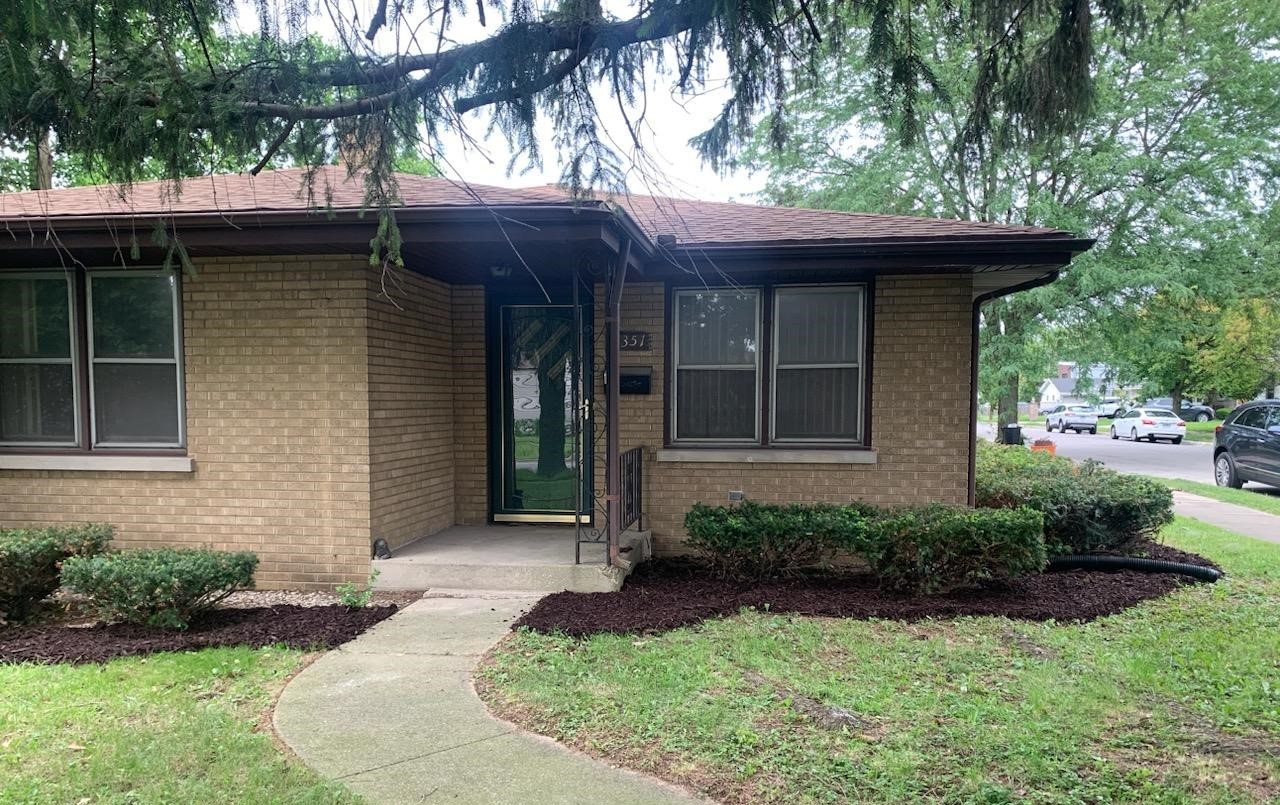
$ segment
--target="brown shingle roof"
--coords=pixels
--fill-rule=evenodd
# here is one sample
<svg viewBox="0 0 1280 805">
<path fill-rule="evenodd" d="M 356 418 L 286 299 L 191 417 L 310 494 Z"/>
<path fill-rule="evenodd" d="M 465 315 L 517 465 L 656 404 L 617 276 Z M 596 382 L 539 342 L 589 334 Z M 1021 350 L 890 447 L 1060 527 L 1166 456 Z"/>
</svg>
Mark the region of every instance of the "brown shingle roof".
<svg viewBox="0 0 1280 805">
<path fill-rule="evenodd" d="M 221 214 L 239 220 L 240 214 L 300 213 L 317 207 L 335 210 L 360 210 L 364 204 L 363 175 L 348 176 L 345 167 L 325 166 L 317 169 L 308 194 L 305 168 L 287 169 L 258 174 L 230 174 L 186 179 L 177 190 L 166 181 L 137 182 L 124 193 L 119 186 L 110 185 L 0 194 L 0 222 L 52 218 L 144 217 L 175 214 Z M 615 199 L 650 238 L 674 237 L 679 246 L 745 245 L 762 243 L 869 242 L 889 240 L 959 240 L 997 238 L 1032 239 L 1069 237 L 1068 233 L 1051 229 L 914 217 L 735 204 L 632 195 Z M 481 185 L 461 185 L 446 179 L 399 174 L 399 195 L 406 208 L 442 208 L 500 206 L 599 204 L 592 201 L 576 201 L 561 189 L 550 186 L 513 189 Z"/>
</svg>

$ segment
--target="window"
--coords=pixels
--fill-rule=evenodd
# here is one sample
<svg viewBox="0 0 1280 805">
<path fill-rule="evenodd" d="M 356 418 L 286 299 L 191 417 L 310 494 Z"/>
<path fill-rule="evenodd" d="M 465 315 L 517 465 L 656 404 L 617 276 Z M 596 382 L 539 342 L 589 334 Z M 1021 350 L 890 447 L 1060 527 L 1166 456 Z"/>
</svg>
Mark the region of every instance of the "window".
<svg viewBox="0 0 1280 805">
<path fill-rule="evenodd" d="M 9 449 L 34 447 L 91 450 L 117 448 L 178 448 L 184 444 L 177 276 L 168 271 L 92 271 L 65 273 L 0 275 L 0 444 Z"/>
<path fill-rule="evenodd" d="M 78 441 L 74 372 L 71 285 L 65 276 L 15 275 L 0 279 L 0 442 L 38 446 L 75 446 Z"/>
<path fill-rule="evenodd" d="M 1264 407 L 1257 407 L 1246 411 L 1240 415 L 1234 424 L 1242 426 L 1261 429 L 1266 426 L 1267 418 L 1267 409 Z"/>
<path fill-rule="evenodd" d="M 673 368 L 672 441 L 790 445 L 857 444 L 863 441 L 865 321 L 865 288 L 859 285 L 774 286 L 761 289 L 680 289 L 673 295 Z M 762 321 L 773 322 L 766 334 Z"/>
<path fill-rule="evenodd" d="M 676 398 L 675 438 L 680 440 L 757 441 L 758 435 L 760 293 L 754 290 L 700 290 L 676 292 L 675 373 Z"/>
<path fill-rule="evenodd" d="M 774 441 L 827 442 L 850 442 L 859 439 L 861 413 L 862 289 L 857 286 L 777 288 L 774 293 L 773 404 L 772 437 Z"/>
</svg>

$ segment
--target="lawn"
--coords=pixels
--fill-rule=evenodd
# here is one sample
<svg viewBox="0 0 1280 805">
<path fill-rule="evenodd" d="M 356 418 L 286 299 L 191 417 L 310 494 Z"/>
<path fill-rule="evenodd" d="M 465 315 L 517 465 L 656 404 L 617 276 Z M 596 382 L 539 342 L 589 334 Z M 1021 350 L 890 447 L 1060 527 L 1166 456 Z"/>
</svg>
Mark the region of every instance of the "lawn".
<svg viewBox="0 0 1280 805">
<path fill-rule="evenodd" d="M 97 665 L 66 666 L 0 665 L 0 803 L 329 803 L 358 801 L 341 786 L 324 781 L 276 749 L 268 735 L 258 729 L 259 720 L 270 705 L 274 693 L 301 663 L 300 652 L 280 649 L 213 649 L 198 652 L 160 654 Z"/>
<path fill-rule="evenodd" d="M 654 636 L 595 636 L 584 641 L 526 632 L 513 635 L 491 656 L 479 686 L 493 709 L 571 745 L 682 782 L 729 802 L 1228 802 L 1270 801 L 1280 794 L 1280 546 L 1249 540 L 1181 517 L 1164 532 L 1169 543 L 1214 557 L 1231 576 L 1223 583 L 1190 587 L 1121 614 L 1083 625 L 1019 622 L 990 617 L 911 623 L 790 617 L 759 610 Z"/>
<path fill-rule="evenodd" d="M 1196 442 L 1212 442 L 1214 438 L 1215 429 L 1222 424 L 1222 420 L 1215 420 L 1206 422 L 1187 421 L 1186 425 L 1186 440 Z"/>
<path fill-rule="evenodd" d="M 1280 491 L 1267 487 L 1256 489 L 1235 489 L 1180 479 L 1160 478 L 1153 476 L 1147 476 L 1153 480 L 1160 482 L 1173 489 L 1273 514 L 1280 515 Z"/>
</svg>

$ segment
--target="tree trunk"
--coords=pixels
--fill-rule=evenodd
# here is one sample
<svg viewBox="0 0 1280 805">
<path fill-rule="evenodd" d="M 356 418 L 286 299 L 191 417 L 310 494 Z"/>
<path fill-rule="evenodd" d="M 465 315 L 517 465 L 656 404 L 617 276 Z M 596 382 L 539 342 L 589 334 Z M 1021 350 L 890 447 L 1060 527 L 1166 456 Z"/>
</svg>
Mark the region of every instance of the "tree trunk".
<svg viewBox="0 0 1280 805">
<path fill-rule="evenodd" d="M 1183 383 L 1180 381 L 1174 384 L 1171 394 L 1171 404 L 1173 412 L 1175 416 L 1180 416 L 1180 412 L 1184 391 Z"/>
<path fill-rule="evenodd" d="M 539 395 L 538 450 L 537 473 L 539 477 L 548 478 L 563 474 L 567 469 L 564 456 L 566 442 L 565 379 L 567 350 L 556 350 L 557 355 L 548 355 L 537 366 L 537 378 Z"/>
<path fill-rule="evenodd" d="M 1016 424 L 1018 420 L 1019 379 L 1017 375 L 1013 375 L 1007 379 L 1004 392 L 999 397 L 997 403 L 997 425 L 996 442 L 1004 443 L 1004 426 L 1010 424 Z"/>
<path fill-rule="evenodd" d="M 53 188 L 53 160 L 50 139 L 51 135 L 49 129 L 45 128 L 41 130 L 36 139 L 34 153 L 33 190 L 47 190 Z"/>
</svg>

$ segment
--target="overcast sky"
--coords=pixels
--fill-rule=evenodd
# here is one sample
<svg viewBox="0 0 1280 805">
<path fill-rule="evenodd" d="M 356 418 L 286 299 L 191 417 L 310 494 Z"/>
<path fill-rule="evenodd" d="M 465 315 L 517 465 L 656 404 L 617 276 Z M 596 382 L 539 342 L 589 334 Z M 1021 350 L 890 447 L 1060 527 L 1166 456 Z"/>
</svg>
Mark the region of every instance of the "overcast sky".
<svg viewBox="0 0 1280 805">
<path fill-rule="evenodd" d="M 628 115 L 633 121 L 643 116 L 641 138 L 652 166 L 642 169 L 635 164 L 630 137 L 615 102 L 603 91 L 598 98 L 604 131 L 618 152 L 630 158 L 627 183 L 630 192 L 719 200 L 753 201 L 752 195 L 763 188 L 765 177 L 740 171 L 722 176 L 702 164 L 687 140 L 707 128 L 727 98 L 723 69 L 717 79 L 696 97 L 678 97 L 671 91 L 672 77 L 659 77 L 643 99 L 643 108 L 628 109 Z M 452 178 L 486 184 L 522 186 L 556 182 L 563 168 L 543 126 L 542 167 L 524 171 L 522 163 L 509 175 L 510 150 L 501 134 L 484 137 L 488 124 L 488 113 L 482 109 L 466 116 L 469 136 L 479 141 L 473 145 L 457 135 L 444 138 L 441 169 Z M 318 12 L 306 22 L 308 31 L 336 44 L 338 38 L 334 18 L 369 20 L 377 0 L 320 0 Z M 472 2 L 469 16 L 456 19 L 448 34 L 456 42 L 472 41 L 491 35 L 501 25 L 490 8 L 487 28 L 480 26 Z M 246 33 L 259 31 L 259 23 L 252 2 L 242 1 L 238 27 Z M 394 34 L 384 29 L 373 44 L 382 53 L 395 51 Z M 605 6 L 621 17 L 634 16 L 634 9 L 625 2 L 606 0 Z M 423 13 L 423 3 L 418 3 L 415 11 Z M 434 43 L 434 34 L 423 38 Z"/>
</svg>

